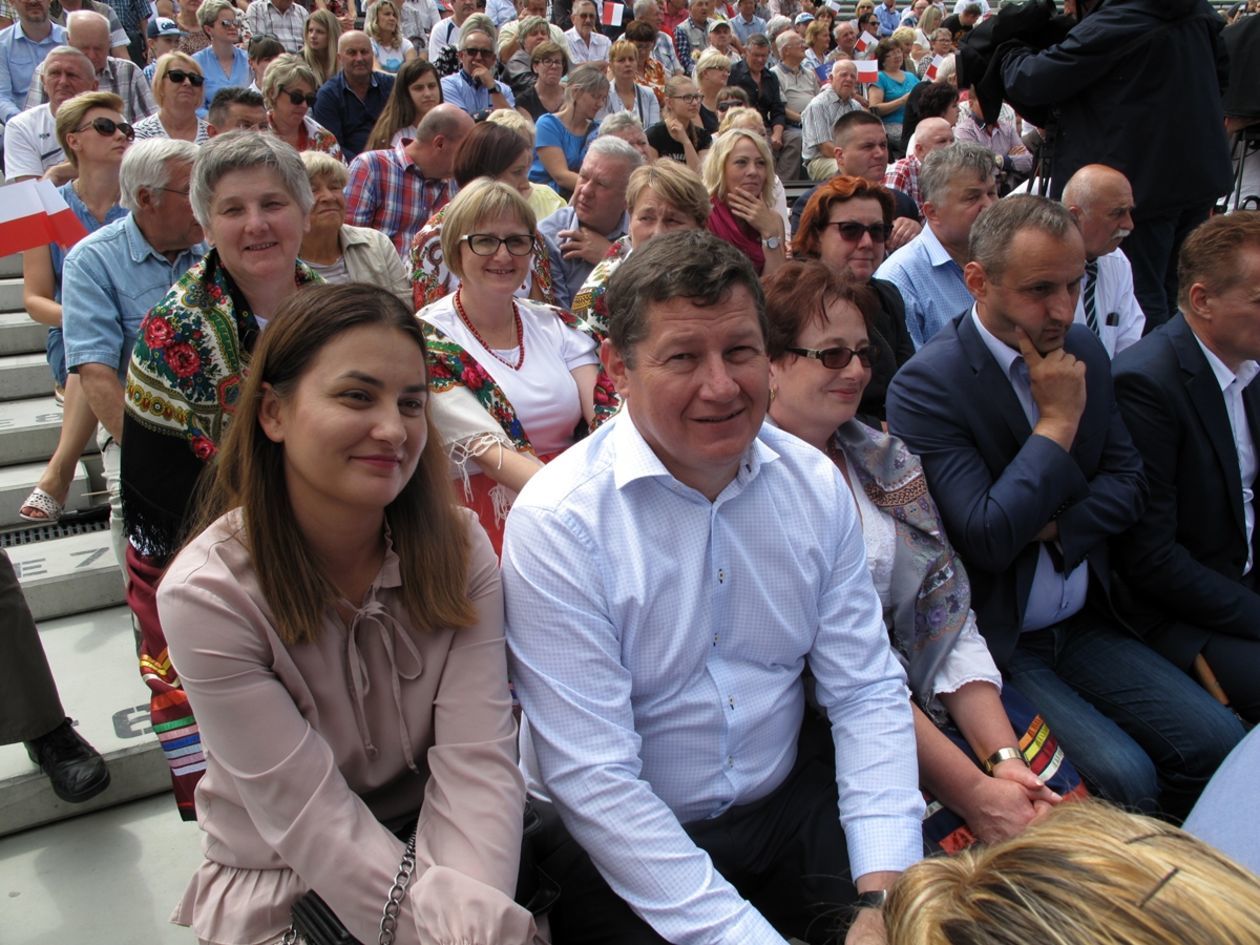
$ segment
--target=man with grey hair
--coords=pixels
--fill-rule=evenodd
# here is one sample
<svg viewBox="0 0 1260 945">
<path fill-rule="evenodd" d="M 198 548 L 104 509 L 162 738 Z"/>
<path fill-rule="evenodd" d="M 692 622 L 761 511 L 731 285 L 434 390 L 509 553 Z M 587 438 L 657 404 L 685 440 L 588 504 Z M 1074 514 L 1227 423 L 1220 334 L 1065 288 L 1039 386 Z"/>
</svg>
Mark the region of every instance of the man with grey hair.
<svg viewBox="0 0 1260 945">
<path fill-rule="evenodd" d="M 190 141 L 155 139 L 135 143 L 125 154 L 120 169 L 120 201 L 132 213 L 95 231 L 75 245 L 65 257 L 62 279 L 63 330 L 68 371 L 77 373 L 91 408 L 101 425 L 98 435 L 111 508 L 111 532 L 120 567 L 125 568 L 125 546 L 119 480 L 119 451 L 121 443 L 125 376 L 140 324 L 146 314 L 206 251 L 202 231 L 193 214 L 188 196 L 190 176 L 199 149 Z"/>
<path fill-rule="evenodd" d="M 786 938 L 835 943 L 849 919 L 848 945 L 882 943 L 881 892 L 922 853 L 922 798 L 918 791 L 912 719 L 903 670 L 891 651 L 849 488 L 825 454 L 763 422 L 770 394 L 766 309 L 761 287 L 747 256 L 703 230 L 663 234 L 630 255 L 609 282 L 609 330 L 600 357 L 624 404 L 619 414 L 537 473 L 517 499 L 507 523 L 502 559 L 510 669 L 523 708 L 522 765 L 545 825 L 542 868 L 566 890 L 550 915 L 555 942 L 786 945 Z M 806 704 L 805 668 L 812 670 L 817 711 Z"/>
<path fill-rule="evenodd" d="M 67 16 L 67 44 L 81 51 L 91 62 L 95 70 L 98 90 L 116 93 L 124 102 L 123 115 L 132 124 L 158 111 L 148 80 L 144 77 L 142 69 L 130 60 L 111 56 L 109 25 L 105 17 L 93 11 L 76 11 Z M 27 95 L 26 108 L 32 108 L 48 100 L 42 81 L 43 63 L 35 72 Z"/>
<path fill-rule="evenodd" d="M 556 297 L 561 307 L 570 308 L 574 296 L 598 262 L 604 258 L 612 243 L 626 234 L 628 225 L 626 201 L 626 192 L 631 172 L 644 162 L 643 155 L 630 144 L 618 137 L 601 136 L 591 143 L 578 172 L 578 181 L 570 203 L 539 221 L 538 228 L 543 237 L 551 262 Z"/>
<path fill-rule="evenodd" d="M 124 28 L 117 11 L 110 5 L 99 0 L 58 0 L 56 9 L 50 9 L 53 21 L 63 26 L 67 26 L 67 19 L 70 14 L 82 10 L 97 12 L 108 20 L 111 47 L 108 54 L 115 57 L 130 59 L 128 34 Z"/>
<path fill-rule="evenodd" d="M 920 348 L 960 312 L 970 307 L 973 300 L 962 271 L 970 258 L 968 243 L 975 220 L 998 199 L 993 154 L 979 145 L 958 142 L 928 154 L 919 176 L 926 225 L 918 236 L 889 256 L 876 272 L 876 277 L 892 282 L 900 291 L 906 306 L 907 328 L 916 348 Z"/>
<path fill-rule="evenodd" d="M 443 101 L 458 106 L 471 116 L 488 109 L 515 108 L 514 95 L 506 83 L 495 79 L 494 74 L 496 60 L 495 27 L 485 14 L 475 14 L 469 17 L 459 35 L 458 46 L 459 70 L 440 79 Z"/>
<path fill-rule="evenodd" d="M 779 84 L 784 106 L 785 124 L 783 134 L 783 147 L 776 161 L 776 170 L 781 180 L 794 180 L 800 177 L 803 148 L 803 112 L 819 92 L 820 85 L 818 76 L 804 61 L 806 48 L 804 40 L 793 30 L 784 30 L 774 42 L 779 61 L 771 69 Z"/>
<path fill-rule="evenodd" d="M 1109 543 L 1140 519 L 1148 497 L 1143 466 L 1114 400 L 1110 360 L 1096 337 L 1073 319 L 1085 263 L 1084 241 L 1067 207 L 1041 196 L 1009 196 L 981 214 L 971 232 L 964 279 L 976 303 L 962 310 L 897 372 L 886 395 L 889 429 L 921 457 L 929 488 L 971 581 L 971 601 L 979 627 L 1003 676 L 1040 711 L 1093 792 L 1129 808 L 1183 817 L 1215 769 L 1244 733 L 1238 719 L 1185 673 L 1144 644 L 1117 618 L 1113 602 Z"/>
<path fill-rule="evenodd" d="M 652 55 L 663 66 L 666 77 L 681 74 L 685 71 L 678 58 L 671 35 L 662 30 L 663 16 L 658 0 L 636 0 L 633 7 L 634 19 L 650 24 L 658 32 Z"/>
<path fill-rule="evenodd" d="M 4 158 L 6 181 L 12 181 L 45 176 L 58 187 L 78 175 L 66 159 L 55 134 L 55 116 L 61 104 L 78 94 L 96 89 L 95 70 L 91 62 L 82 52 L 69 46 L 61 46 L 53 49 L 43 61 L 41 78 L 48 101 L 18 114 L 6 126 L 4 136 Z"/>
<path fill-rule="evenodd" d="M 377 119 L 384 108 L 394 83 L 394 76 L 373 70 L 374 55 L 370 38 L 362 31 L 350 30 L 340 36 L 337 47 L 340 70 L 320 87 L 312 113 L 314 118 L 337 138 L 346 160 L 351 160 L 364 148 Z M 434 28 L 435 37 L 440 29 Z"/>
<path fill-rule="evenodd" d="M 362 152 L 351 161 L 345 193 L 347 198 L 346 223 L 373 228 L 389 235 L 402 259 L 407 260 L 413 237 L 425 224 L 431 215 L 447 203 L 457 188 L 450 179 L 456 150 L 474 124 L 470 114 L 448 102 L 434 107 L 420 120 L 415 139 L 401 141 L 393 148 Z"/>
<path fill-rule="evenodd" d="M 571 64 L 576 65 L 589 62 L 601 63 L 607 61 L 612 41 L 599 31 L 599 18 L 596 5 L 592 0 L 579 0 L 573 5 L 572 14 L 573 27 L 564 32 Z"/>
<path fill-rule="evenodd" d="M 837 121 L 850 112 L 863 110 L 863 106 L 856 98 L 858 83 L 857 66 L 850 60 L 838 60 L 831 65 L 829 83 L 809 103 L 802 112 L 802 156 L 811 179 L 822 181 L 831 179 L 837 172 L 833 131 Z"/>
</svg>

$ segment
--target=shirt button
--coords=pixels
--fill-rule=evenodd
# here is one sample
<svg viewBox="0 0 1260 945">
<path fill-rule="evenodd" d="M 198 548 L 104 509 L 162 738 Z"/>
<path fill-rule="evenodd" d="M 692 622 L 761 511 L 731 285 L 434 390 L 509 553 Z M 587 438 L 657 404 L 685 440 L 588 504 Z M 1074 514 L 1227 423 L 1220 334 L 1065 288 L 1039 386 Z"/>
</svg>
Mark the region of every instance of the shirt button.
<svg viewBox="0 0 1260 945">
<path fill-rule="evenodd" d="M 719 583 L 724 583 L 724 570 L 719 568 L 717 576 Z"/>
<path fill-rule="evenodd" d="M 733 768 L 733 756 L 728 755 L 727 764 L 728 768 Z"/>
<path fill-rule="evenodd" d="M 735 708 L 735 704 L 734 695 L 728 696 L 728 702 L 729 706 L 732 710 Z"/>
</svg>

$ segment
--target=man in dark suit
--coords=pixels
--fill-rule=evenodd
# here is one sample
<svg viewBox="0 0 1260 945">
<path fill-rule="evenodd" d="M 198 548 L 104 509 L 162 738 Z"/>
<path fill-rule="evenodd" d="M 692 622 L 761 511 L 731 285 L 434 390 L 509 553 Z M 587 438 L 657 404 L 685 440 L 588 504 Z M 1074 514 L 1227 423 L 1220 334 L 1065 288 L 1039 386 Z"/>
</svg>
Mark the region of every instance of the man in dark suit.
<svg viewBox="0 0 1260 945">
<path fill-rule="evenodd" d="M 890 386 L 887 404 L 890 429 L 919 454 L 947 529 L 969 572 L 979 626 L 1004 674 L 1043 714 L 1094 791 L 1125 805 L 1183 815 L 1222 759 L 1243 734 L 1238 720 L 1183 673 L 1132 636 L 1113 614 L 1107 540 L 1135 524 L 1147 498 L 1141 463 L 1115 404 L 1107 354 L 1091 331 L 1072 323 L 1085 263 L 1084 241 L 1068 209 L 1043 197 L 1017 196 L 1000 201 L 980 215 L 972 230 L 965 279 L 977 304 L 947 325 L 902 368 Z"/>
<path fill-rule="evenodd" d="M 1151 499 L 1144 517 L 1114 543 L 1116 566 L 1134 594 L 1125 614 L 1156 650 L 1187 671 L 1201 654 L 1235 710 L 1250 722 L 1260 721 L 1260 571 L 1256 566 L 1255 484 L 1260 423 L 1260 386 L 1252 382 L 1260 370 L 1260 216 L 1243 212 L 1214 218 L 1189 235 L 1179 258 L 1180 314 L 1115 360 L 1116 397 L 1145 465 Z"/>
</svg>

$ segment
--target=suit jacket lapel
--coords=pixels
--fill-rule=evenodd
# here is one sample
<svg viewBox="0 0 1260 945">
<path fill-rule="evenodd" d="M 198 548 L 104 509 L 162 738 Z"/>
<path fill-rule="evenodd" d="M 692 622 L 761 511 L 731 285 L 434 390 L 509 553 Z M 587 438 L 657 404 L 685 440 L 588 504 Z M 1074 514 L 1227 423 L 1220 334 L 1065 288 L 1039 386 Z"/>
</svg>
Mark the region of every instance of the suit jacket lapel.
<svg viewBox="0 0 1260 945">
<path fill-rule="evenodd" d="M 986 346 L 968 311 L 959 321 L 957 329 L 959 341 L 977 378 L 979 394 L 993 405 L 1016 441 L 1016 450 L 1031 436 L 1031 426 L 1013 389 L 1011 383 Z"/>
<path fill-rule="evenodd" d="M 1223 472 L 1237 529 L 1245 536 L 1245 524 L 1242 504 L 1241 481 L 1237 449 L 1229 422 L 1223 395 L 1216 377 L 1184 317 L 1178 313 L 1169 329 L 1169 337 L 1180 363 L 1187 392 L 1202 423 Z M 1244 399 L 1248 404 L 1249 423 L 1251 418 L 1250 398 L 1245 395 Z"/>
</svg>

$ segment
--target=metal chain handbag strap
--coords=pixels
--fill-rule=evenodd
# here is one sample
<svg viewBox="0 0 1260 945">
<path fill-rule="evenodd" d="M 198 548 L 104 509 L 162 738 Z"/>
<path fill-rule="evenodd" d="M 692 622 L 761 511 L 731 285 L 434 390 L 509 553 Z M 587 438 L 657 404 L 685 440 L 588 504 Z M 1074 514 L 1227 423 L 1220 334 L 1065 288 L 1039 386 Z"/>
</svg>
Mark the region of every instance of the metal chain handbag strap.
<svg viewBox="0 0 1260 945">
<path fill-rule="evenodd" d="M 313 890 L 298 899 L 293 908 L 292 923 L 281 940 L 281 945 L 363 945 L 353 937 L 330 908 Z M 379 945 L 393 945 L 402 901 L 416 866 L 415 846 L 416 840 L 414 830 L 405 849 L 384 906 L 379 928 Z"/>
</svg>

